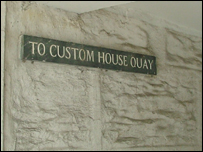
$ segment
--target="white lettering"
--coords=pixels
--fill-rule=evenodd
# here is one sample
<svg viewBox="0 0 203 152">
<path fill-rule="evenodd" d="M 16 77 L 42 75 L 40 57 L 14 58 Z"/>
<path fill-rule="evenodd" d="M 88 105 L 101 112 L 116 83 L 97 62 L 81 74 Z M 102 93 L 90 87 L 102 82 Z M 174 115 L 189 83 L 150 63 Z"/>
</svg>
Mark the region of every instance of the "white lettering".
<svg viewBox="0 0 203 152">
<path fill-rule="evenodd" d="M 144 69 L 145 65 L 148 70 L 148 67 L 146 59 L 144 60 L 143 69 Z"/>
<path fill-rule="evenodd" d="M 52 57 L 56 57 L 58 55 L 53 55 L 52 51 L 52 47 L 56 47 L 56 45 L 51 45 L 50 48 L 50 54 Z"/>
<path fill-rule="evenodd" d="M 104 56 L 104 52 L 102 52 L 103 56 L 102 57 L 100 56 L 100 52 L 98 52 L 98 61 L 100 64 L 100 58 L 104 58 L 103 59 L 103 65 L 105 63 Z"/>
<path fill-rule="evenodd" d="M 85 59 L 85 51 L 82 49 L 80 49 L 79 53 L 79 57 L 81 61 L 84 61 Z M 81 56 L 81 52 L 83 52 L 83 59 Z"/>
<path fill-rule="evenodd" d="M 32 43 L 32 54 L 36 54 L 34 52 L 34 44 L 39 44 L 37 42 L 33 42 L 29 41 L 29 43 Z"/>
<path fill-rule="evenodd" d="M 114 58 L 114 54 L 112 54 L 112 63 L 115 65 L 119 64 L 118 63 L 118 54 L 116 54 L 117 59 L 116 60 L 117 62 L 115 64 Z"/>
<path fill-rule="evenodd" d="M 153 59 L 150 64 L 150 60 L 148 60 L 148 61 L 150 65 L 150 69 L 152 69 L 152 67 Z"/>
<path fill-rule="evenodd" d="M 76 60 L 76 50 L 79 50 L 76 48 L 70 48 L 74 50 L 74 60 Z"/>
<path fill-rule="evenodd" d="M 90 62 L 92 60 L 94 63 L 94 51 L 91 51 L 91 56 L 89 50 L 87 50 L 87 62 L 89 58 Z"/>
<path fill-rule="evenodd" d="M 132 67 L 136 67 L 136 59 L 133 57 L 132 56 L 130 62 Z M 134 65 L 132 61 L 134 60 Z"/>
<path fill-rule="evenodd" d="M 57 47 L 57 53 L 60 58 L 63 58 L 65 55 L 65 47 L 63 45 L 63 55 L 61 56 L 59 52 L 60 52 L 60 48 L 58 44 Z"/>
<path fill-rule="evenodd" d="M 119 64 L 120 66 L 123 65 L 122 55 L 119 55 L 119 59 L 120 63 Z"/>
<path fill-rule="evenodd" d="M 71 57 L 71 55 L 68 49 L 70 49 L 70 47 L 66 47 L 66 51 L 68 54 L 68 58 L 66 55 L 65 58 L 70 59 Z"/>
<path fill-rule="evenodd" d="M 124 66 L 128 66 L 128 64 L 126 64 L 127 60 L 126 58 L 128 57 L 126 56 L 123 57 L 124 62 Z"/>
<path fill-rule="evenodd" d="M 142 67 L 142 58 L 139 60 L 141 60 L 140 65 L 141 63 L 140 67 L 138 63 L 138 58 L 136 58 L 137 60 L 137 67 L 140 68 Z"/>
<path fill-rule="evenodd" d="M 40 56 L 43 56 L 45 53 L 45 45 L 43 43 L 39 43 L 38 46 L 38 52 Z M 40 52 L 40 45 L 44 46 L 43 47 L 43 53 Z"/>
<path fill-rule="evenodd" d="M 109 64 L 111 63 L 111 57 L 110 53 L 106 53 L 105 58 L 106 63 Z M 109 57 L 109 63 L 107 60 L 107 54 Z"/>
</svg>

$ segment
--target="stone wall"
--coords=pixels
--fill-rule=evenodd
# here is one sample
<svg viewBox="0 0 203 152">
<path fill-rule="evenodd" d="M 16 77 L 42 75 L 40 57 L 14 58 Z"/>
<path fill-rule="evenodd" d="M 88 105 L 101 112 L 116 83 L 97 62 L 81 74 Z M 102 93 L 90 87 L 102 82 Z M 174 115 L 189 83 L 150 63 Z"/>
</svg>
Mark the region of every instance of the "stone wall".
<svg viewBox="0 0 203 152">
<path fill-rule="evenodd" d="M 25 1 L 7 2 L 5 57 L 5 93 L 4 106 L 5 110 L 4 117 L 4 150 L 103 150 L 202 150 L 202 145 L 202 38 L 167 28 L 161 27 L 133 18 L 129 18 L 104 10 L 94 11 L 78 15 L 73 13 Z M 153 76 L 143 74 L 123 72 L 63 64 L 24 61 L 20 60 L 21 48 L 21 38 L 23 34 L 101 47 L 156 56 L 157 60 L 157 75 Z"/>
<path fill-rule="evenodd" d="M 1 1 L 1 151 L 3 151 L 3 109 L 4 109 L 3 107 L 4 103 L 3 105 L 4 97 L 4 58 L 5 44 L 4 46 L 5 42 L 5 26 L 6 10 L 6 3 L 5 1 Z"/>
</svg>

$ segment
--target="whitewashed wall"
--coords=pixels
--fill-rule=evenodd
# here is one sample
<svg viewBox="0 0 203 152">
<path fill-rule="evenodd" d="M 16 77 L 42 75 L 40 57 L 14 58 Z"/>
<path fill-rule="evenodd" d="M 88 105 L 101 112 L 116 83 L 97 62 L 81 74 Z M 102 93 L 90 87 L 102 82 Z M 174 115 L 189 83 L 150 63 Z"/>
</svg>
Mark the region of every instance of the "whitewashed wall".
<svg viewBox="0 0 203 152">
<path fill-rule="evenodd" d="M 1 1 L 1 151 L 3 151 L 3 123 L 4 125 L 3 120 L 3 113 L 4 105 L 3 107 L 4 103 L 3 105 L 4 99 L 4 58 L 5 44 L 4 46 L 5 42 L 5 28 L 6 6 L 6 1 Z"/>
<path fill-rule="evenodd" d="M 5 83 L 4 106 L 5 110 L 4 117 L 4 150 L 127 150 L 200 150 L 202 146 L 202 78 L 202 38 L 167 28 L 159 27 L 149 23 L 115 14 L 106 10 L 99 10 L 80 15 L 28 2 L 12 2 L 7 2 L 5 52 Z M 156 56 L 157 60 L 157 76 L 134 73 L 120 72 L 62 64 L 24 61 L 20 60 L 21 45 L 20 36 L 24 34 L 96 46 Z"/>
</svg>

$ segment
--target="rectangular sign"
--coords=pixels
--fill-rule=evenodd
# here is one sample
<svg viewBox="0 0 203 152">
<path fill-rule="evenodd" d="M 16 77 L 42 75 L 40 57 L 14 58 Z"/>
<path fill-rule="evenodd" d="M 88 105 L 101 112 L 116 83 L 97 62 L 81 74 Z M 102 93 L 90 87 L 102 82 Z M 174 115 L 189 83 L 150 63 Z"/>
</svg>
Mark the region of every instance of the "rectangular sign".
<svg viewBox="0 0 203 152">
<path fill-rule="evenodd" d="M 67 64 L 99 68 L 121 71 L 140 73 L 155 75 L 157 74 L 156 69 L 156 58 L 153 56 L 139 54 L 135 53 L 120 51 L 117 50 L 98 47 L 75 43 L 71 42 L 67 42 L 38 37 L 24 35 L 22 39 L 23 55 L 23 60 L 36 60 L 46 62 L 51 62 Z"/>
</svg>

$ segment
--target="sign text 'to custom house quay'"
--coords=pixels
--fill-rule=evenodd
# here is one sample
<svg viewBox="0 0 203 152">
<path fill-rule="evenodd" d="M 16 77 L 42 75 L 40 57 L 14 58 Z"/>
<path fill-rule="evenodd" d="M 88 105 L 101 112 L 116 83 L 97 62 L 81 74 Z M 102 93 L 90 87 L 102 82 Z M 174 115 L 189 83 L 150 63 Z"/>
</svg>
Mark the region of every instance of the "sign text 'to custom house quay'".
<svg viewBox="0 0 203 152">
<path fill-rule="evenodd" d="M 117 50 L 98 47 L 80 44 L 55 40 L 33 36 L 23 35 L 22 41 L 23 49 L 23 60 L 35 60 L 47 62 L 51 62 L 67 64 L 75 65 L 92 67 L 99 68 L 115 70 L 120 71 L 132 72 L 139 73 L 157 75 L 156 68 L 156 58 L 153 56 L 139 54 L 135 53 L 120 51 Z"/>
</svg>

